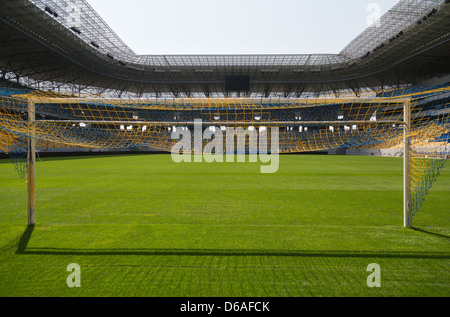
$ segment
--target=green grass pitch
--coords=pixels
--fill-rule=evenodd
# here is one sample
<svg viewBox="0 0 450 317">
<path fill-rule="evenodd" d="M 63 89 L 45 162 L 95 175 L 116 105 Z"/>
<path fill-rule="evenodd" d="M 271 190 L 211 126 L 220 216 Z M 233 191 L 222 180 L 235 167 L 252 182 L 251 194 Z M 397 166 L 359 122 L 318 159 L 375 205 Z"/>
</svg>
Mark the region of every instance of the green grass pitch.
<svg viewBox="0 0 450 317">
<path fill-rule="evenodd" d="M 0 161 L 0 296 L 139 296 L 162 297 L 292 297 L 315 296 L 450 296 L 450 218 L 450 167 L 444 169 L 426 201 L 424 207 L 414 220 L 415 230 L 402 228 L 402 159 L 394 158 L 340 156 L 280 156 L 280 170 L 275 174 L 259 174 L 260 163 L 173 163 L 170 155 L 130 155 L 120 156 L 45 159 L 37 162 L 37 224 L 34 230 L 26 230 L 26 186 L 7 159 Z M 67 265 L 77 263 L 81 268 L 81 288 L 70 288 L 66 285 Z M 365 270 L 372 262 L 381 266 L 381 288 L 368 288 L 366 281 L 370 273 Z"/>
</svg>

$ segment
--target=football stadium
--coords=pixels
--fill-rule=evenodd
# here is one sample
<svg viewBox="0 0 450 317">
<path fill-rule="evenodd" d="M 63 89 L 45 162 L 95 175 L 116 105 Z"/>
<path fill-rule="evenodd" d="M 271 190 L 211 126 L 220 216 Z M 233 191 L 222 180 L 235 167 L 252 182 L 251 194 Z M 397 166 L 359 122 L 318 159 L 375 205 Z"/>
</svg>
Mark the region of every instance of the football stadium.
<svg viewBox="0 0 450 317">
<path fill-rule="evenodd" d="M 446 163 L 450 156 L 450 0 L 401 0 L 336 54 L 148 55 L 135 54 L 86 0 L 13 0 L 0 2 L 0 296 L 5 297 L 287 297 L 446 297 L 450 295 L 450 169 Z M 250 309 L 245 305 L 229 309 Z"/>
</svg>

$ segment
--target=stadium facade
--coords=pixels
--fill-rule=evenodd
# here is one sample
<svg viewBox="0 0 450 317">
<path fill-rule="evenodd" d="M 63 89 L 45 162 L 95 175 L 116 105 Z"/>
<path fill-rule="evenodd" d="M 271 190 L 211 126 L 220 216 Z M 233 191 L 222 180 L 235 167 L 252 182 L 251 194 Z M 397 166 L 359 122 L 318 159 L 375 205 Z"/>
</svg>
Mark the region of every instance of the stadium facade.
<svg viewBox="0 0 450 317">
<path fill-rule="evenodd" d="M 377 24 L 368 28 L 344 48 L 339 54 L 253 55 L 137 55 L 128 47 L 84 0 L 21 0 L 0 2 L 0 68 L 3 85 L 25 86 L 42 90 L 80 92 L 118 96 L 151 97 L 224 97 L 235 96 L 258 97 L 298 97 L 325 92 L 338 94 L 343 91 L 357 92 L 417 85 L 429 79 L 450 74 L 450 5 L 449 0 L 403 0 L 386 13 Z"/>
</svg>

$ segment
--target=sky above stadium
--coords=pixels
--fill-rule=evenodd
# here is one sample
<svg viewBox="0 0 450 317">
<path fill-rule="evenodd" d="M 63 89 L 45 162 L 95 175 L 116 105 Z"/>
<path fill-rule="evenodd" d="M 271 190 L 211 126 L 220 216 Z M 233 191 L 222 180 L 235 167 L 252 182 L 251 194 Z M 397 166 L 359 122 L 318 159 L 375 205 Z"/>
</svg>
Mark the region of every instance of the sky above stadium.
<svg viewBox="0 0 450 317">
<path fill-rule="evenodd" d="M 337 54 L 352 40 L 367 28 L 370 22 L 374 22 L 377 15 L 383 15 L 396 4 L 399 0 L 319 0 L 146 0 L 86 0 L 128 46 L 138 54 L 240 54 Z"/>
</svg>

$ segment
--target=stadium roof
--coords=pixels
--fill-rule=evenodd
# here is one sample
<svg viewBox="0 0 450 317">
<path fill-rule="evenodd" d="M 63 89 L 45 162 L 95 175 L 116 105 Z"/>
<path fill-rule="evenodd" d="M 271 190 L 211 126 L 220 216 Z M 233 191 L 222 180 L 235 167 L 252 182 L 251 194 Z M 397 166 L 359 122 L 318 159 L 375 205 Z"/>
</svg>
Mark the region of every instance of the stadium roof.
<svg viewBox="0 0 450 317">
<path fill-rule="evenodd" d="M 170 94 L 174 96 L 225 96 L 229 95 L 264 96 L 280 95 L 284 97 L 297 96 L 309 92 L 315 93 L 346 90 L 356 92 L 362 89 L 378 89 L 417 83 L 430 78 L 450 73 L 449 43 L 450 33 L 450 0 L 402 0 L 382 17 L 378 26 L 369 27 L 337 54 L 253 55 L 137 55 L 119 38 L 85 0 L 22 0 L 0 2 L 0 67 L 3 81 L 17 81 L 22 84 L 42 89 L 70 88 L 75 92 L 84 90 L 95 93 L 113 93 L 118 96 L 131 93 L 141 96 L 147 94 L 159 96 Z"/>
</svg>

